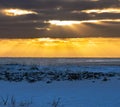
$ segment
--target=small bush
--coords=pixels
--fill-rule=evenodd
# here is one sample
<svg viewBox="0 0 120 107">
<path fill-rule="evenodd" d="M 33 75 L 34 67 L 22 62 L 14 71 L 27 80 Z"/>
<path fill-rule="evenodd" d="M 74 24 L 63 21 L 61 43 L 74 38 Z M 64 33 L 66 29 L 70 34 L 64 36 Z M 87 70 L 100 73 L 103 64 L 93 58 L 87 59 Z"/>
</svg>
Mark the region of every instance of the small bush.
<svg viewBox="0 0 120 107">
<path fill-rule="evenodd" d="M 1 97 L 1 101 L 4 106 L 5 106 L 9 103 L 8 102 L 9 97 L 7 96 L 5 97 Z"/>
<path fill-rule="evenodd" d="M 1 101 L 0 106 L 1 107 L 1 106 L 4 107 L 29 107 L 32 103 L 32 98 L 31 101 L 25 101 L 17 102 L 16 98 L 13 96 L 11 97 L 7 96 L 5 97 L 1 97 L 0 103 Z"/>
<path fill-rule="evenodd" d="M 60 98 L 56 99 L 58 100 L 53 100 L 52 105 L 52 107 L 59 107 L 60 105 Z"/>
<path fill-rule="evenodd" d="M 104 77 L 102 81 L 108 81 L 108 78 L 106 77 Z"/>
</svg>

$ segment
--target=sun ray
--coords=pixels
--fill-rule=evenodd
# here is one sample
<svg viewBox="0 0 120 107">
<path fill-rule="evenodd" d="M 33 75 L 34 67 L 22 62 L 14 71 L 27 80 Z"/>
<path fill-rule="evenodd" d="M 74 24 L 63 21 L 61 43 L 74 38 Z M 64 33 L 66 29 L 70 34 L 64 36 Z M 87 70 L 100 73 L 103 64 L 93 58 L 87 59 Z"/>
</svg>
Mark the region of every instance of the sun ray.
<svg viewBox="0 0 120 107">
<path fill-rule="evenodd" d="M 118 38 L 69 38 L 65 39 L 55 38 L 57 39 L 49 38 L 36 38 L 34 39 L 11 39 L 13 40 L 7 39 L 0 39 L 0 51 L 1 49 L 0 55 L 1 57 L 6 56 L 25 57 L 25 56 L 30 57 L 109 57 L 120 57 L 120 52 L 119 48 L 120 44 L 120 39 Z M 110 47 L 112 48 L 109 48 Z"/>
</svg>

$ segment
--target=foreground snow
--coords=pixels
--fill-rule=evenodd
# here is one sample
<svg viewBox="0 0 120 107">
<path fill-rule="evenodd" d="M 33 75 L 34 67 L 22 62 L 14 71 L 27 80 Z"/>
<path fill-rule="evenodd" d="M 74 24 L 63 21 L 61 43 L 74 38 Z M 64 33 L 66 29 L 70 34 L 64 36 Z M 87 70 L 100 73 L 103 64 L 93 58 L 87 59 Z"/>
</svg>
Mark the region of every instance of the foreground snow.
<svg viewBox="0 0 120 107">
<path fill-rule="evenodd" d="M 81 65 L 73 64 L 67 65 L 69 64 L 63 65 L 34 65 L 12 64 L 1 64 L 0 67 L 0 107 L 120 107 L 120 91 L 119 93 L 120 87 L 120 68 L 119 64 L 115 65 L 103 65 L 105 64 L 99 65 L 100 64 L 94 65 L 95 64 L 89 65 Z"/>
<path fill-rule="evenodd" d="M 113 76 L 112 80 L 110 80 L 106 82 L 98 80 L 95 80 L 95 82 L 90 81 L 92 80 L 76 81 L 64 81 L 52 82 L 51 84 L 47 84 L 44 82 L 29 83 L 25 82 L 15 83 L 17 82 L 8 82 L 0 81 L 0 96 L 6 99 L 7 95 L 9 97 L 8 104 L 8 106 L 4 106 L 6 107 L 10 107 L 11 97 L 14 96 L 14 98 L 16 101 L 16 105 L 18 105 L 14 107 L 56 107 L 54 106 L 53 105 L 55 101 L 56 103 L 59 98 L 59 103 L 57 107 L 120 107 L 120 80 L 117 79 L 119 78 L 114 78 Z M 30 103 L 27 105 L 21 106 L 19 105 L 23 102 Z M 3 105 L 2 102 L 2 98 L 0 98 L 0 107 L 4 107 Z"/>
</svg>

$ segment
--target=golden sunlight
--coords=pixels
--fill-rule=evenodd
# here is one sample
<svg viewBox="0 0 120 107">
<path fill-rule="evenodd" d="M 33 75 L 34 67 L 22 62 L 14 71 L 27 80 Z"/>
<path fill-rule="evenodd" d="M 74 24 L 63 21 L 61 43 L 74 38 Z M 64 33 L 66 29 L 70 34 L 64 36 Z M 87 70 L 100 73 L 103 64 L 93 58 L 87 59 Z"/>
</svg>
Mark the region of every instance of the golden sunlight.
<svg viewBox="0 0 120 107">
<path fill-rule="evenodd" d="M 37 12 L 29 10 L 18 9 L 14 9 L 10 8 L 12 9 L 3 9 L 2 12 L 4 15 L 9 16 L 17 16 L 29 14 L 37 14 Z"/>
<path fill-rule="evenodd" d="M 72 21 L 63 20 L 63 21 L 58 20 L 54 20 L 44 21 L 44 23 L 50 23 L 51 25 L 62 26 L 71 26 L 76 24 L 89 23 L 94 23 L 99 24 L 101 22 L 120 22 L 120 19 L 100 19 L 96 20 L 89 20 L 75 21 L 70 20 Z"/>
<path fill-rule="evenodd" d="M 120 8 L 106 8 L 102 9 L 96 9 L 84 10 L 80 12 L 91 13 L 120 13 Z M 74 11 L 74 13 L 77 13 L 77 11 Z"/>
<path fill-rule="evenodd" d="M 120 57 L 120 52 L 119 48 L 120 44 L 120 38 L 73 38 L 63 39 L 55 38 L 57 39 L 49 38 L 38 38 L 34 39 L 0 39 L 0 48 L 1 52 L 0 53 L 0 57 Z"/>
<path fill-rule="evenodd" d="M 82 22 L 78 21 L 65 21 L 55 20 L 51 20 L 49 21 L 45 21 L 45 23 L 49 23 L 53 25 L 62 26 L 69 26 L 75 24 L 80 24 Z"/>
</svg>

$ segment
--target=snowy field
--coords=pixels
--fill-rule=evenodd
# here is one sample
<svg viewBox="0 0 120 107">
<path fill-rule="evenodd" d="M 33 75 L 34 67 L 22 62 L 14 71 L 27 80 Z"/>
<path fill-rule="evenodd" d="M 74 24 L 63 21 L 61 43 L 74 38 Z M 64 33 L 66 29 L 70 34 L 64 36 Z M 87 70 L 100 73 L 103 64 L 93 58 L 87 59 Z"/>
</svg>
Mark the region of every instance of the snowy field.
<svg viewBox="0 0 120 107">
<path fill-rule="evenodd" d="M 89 81 L 91 80 L 79 81 L 66 81 L 52 82 L 51 84 L 47 84 L 43 82 L 29 83 L 23 82 L 19 83 L 11 82 L 13 83 L 1 81 L 0 84 L 0 95 L 5 99 L 7 99 L 7 95 L 8 97 L 7 106 L 3 106 L 2 98 L 1 100 L 0 107 L 116 107 L 120 107 L 120 81 L 114 78 L 110 81 L 104 82 L 99 80 L 95 80 L 95 82 Z M 13 96 L 15 100 L 15 105 L 11 104 L 11 97 Z M 57 106 L 53 103 L 57 103 L 58 101 L 58 105 Z"/>
<path fill-rule="evenodd" d="M 120 91 L 119 93 L 120 87 L 120 59 L 64 59 L 39 59 L 35 59 L 34 60 L 30 59 L 29 58 L 27 63 L 27 59 L 20 59 L 20 60 L 11 58 L 7 59 L 1 58 L 0 61 L 0 107 L 120 107 Z"/>
</svg>

